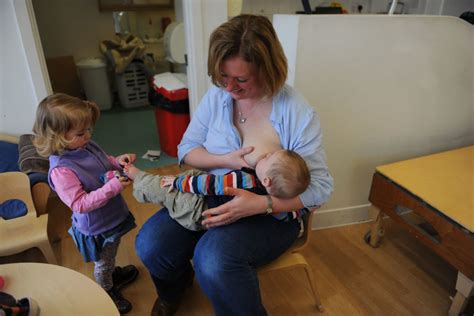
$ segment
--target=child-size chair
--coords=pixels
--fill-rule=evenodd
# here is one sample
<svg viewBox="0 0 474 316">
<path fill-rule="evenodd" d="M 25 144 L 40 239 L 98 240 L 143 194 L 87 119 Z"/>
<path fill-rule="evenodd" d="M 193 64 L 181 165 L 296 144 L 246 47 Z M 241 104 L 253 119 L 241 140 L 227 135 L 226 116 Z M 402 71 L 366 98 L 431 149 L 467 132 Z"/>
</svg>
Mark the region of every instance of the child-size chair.
<svg viewBox="0 0 474 316">
<path fill-rule="evenodd" d="M 313 216 L 313 212 L 309 212 L 303 216 L 304 233 L 295 242 L 292 247 L 275 260 L 268 264 L 263 266 L 258 269 L 258 273 L 264 273 L 291 268 L 301 267 L 304 268 L 306 276 L 309 282 L 317 309 L 321 312 L 325 311 L 322 306 L 312 270 L 305 258 L 300 252 L 307 244 L 309 240 L 309 235 L 311 231 L 311 225 Z"/>
<path fill-rule="evenodd" d="M 19 217 L 7 220 L 0 218 L 0 256 L 6 256 L 16 254 L 31 248 L 37 248 L 43 253 L 48 263 L 57 264 L 55 256 L 48 238 L 47 228 L 48 218 L 48 213 L 38 217 L 33 201 L 31 193 L 29 179 L 27 175 L 21 172 L 6 172 L 0 174 L 0 203 L 10 199 L 18 199 L 24 202 L 27 207 L 27 214 Z"/>
</svg>

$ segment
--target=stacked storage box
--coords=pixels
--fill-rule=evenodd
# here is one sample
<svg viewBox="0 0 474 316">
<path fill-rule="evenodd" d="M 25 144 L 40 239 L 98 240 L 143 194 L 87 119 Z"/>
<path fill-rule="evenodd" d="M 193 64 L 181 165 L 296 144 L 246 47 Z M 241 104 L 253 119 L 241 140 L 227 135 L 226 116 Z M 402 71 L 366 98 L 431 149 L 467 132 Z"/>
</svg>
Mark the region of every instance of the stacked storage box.
<svg viewBox="0 0 474 316">
<path fill-rule="evenodd" d="M 139 62 L 132 62 L 127 67 L 122 74 L 116 74 L 116 80 L 119 99 L 122 106 L 126 108 L 131 108 L 149 105 L 148 96 L 149 88 L 149 84 L 147 76 L 145 72 L 143 63 Z"/>
</svg>

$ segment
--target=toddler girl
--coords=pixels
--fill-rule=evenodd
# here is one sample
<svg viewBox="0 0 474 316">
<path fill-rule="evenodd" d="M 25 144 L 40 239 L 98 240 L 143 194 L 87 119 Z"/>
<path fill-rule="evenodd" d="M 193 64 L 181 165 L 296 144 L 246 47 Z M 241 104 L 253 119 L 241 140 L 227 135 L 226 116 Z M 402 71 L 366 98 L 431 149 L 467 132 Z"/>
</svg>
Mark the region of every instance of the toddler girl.
<svg viewBox="0 0 474 316">
<path fill-rule="evenodd" d="M 115 258 L 121 237 L 136 226 L 135 221 L 120 193 L 131 182 L 125 177 L 114 178 L 104 184 L 100 177 L 109 170 L 122 170 L 126 164 L 135 162 L 135 154 L 124 154 L 117 157 L 108 156 L 91 138 L 92 128 L 101 114 L 97 104 L 64 94 L 57 93 L 47 97 L 41 101 L 37 109 L 35 122 L 33 130 L 35 134 L 34 144 L 41 156 L 49 156 L 50 166 L 48 176 L 50 185 L 60 198 L 72 211 L 72 226 L 69 231 L 78 249 L 86 262 L 94 261 L 94 275 L 97 283 L 105 289 L 113 300 L 121 314 L 129 312 L 132 304 L 121 295 L 120 289 L 136 279 L 138 272 L 136 266 L 115 267 Z"/>
</svg>

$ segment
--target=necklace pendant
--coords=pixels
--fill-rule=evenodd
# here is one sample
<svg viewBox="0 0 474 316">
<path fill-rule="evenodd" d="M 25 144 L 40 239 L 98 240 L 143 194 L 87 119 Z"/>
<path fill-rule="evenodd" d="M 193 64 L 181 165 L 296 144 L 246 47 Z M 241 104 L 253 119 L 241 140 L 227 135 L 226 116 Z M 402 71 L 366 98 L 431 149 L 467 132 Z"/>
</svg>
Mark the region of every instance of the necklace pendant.
<svg viewBox="0 0 474 316">
<path fill-rule="evenodd" d="M 244 124 L 246 122 L 247 118 L 243 117 L 242 113 L 240 112 L 238 112 L 239 117 L 238 120 L 240 124 Z"/>
</svg>

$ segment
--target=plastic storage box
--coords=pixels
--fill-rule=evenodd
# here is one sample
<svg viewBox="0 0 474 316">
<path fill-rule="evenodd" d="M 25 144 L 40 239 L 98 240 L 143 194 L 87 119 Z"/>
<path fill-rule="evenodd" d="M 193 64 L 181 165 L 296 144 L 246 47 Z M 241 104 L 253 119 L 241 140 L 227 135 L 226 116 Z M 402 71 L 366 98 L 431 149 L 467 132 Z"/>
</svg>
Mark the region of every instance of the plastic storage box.
<svg viewBox="0 0 474 316">
<path fill-rule="evenodd" d="M 149 105 L 148 97 L 149 87 L 149 83 L 146 75 L 143 69 L 144 66 L 138 62 L 132 62 L 127 67 L 122 74 L 116 74 L 116 80 L 119 99 L 122 106 L 126 108 L 131 108 Z"/>
<path fill-rule="evenodd" d="M 101 58 L 89 58 L 78 61 L 76 65 L 79 73 L 79 77 L 87 99 L 96 103 L 102 111 L 112 108 L 113 101 L 107 73 L 106 63 Z"/>
</svg>

